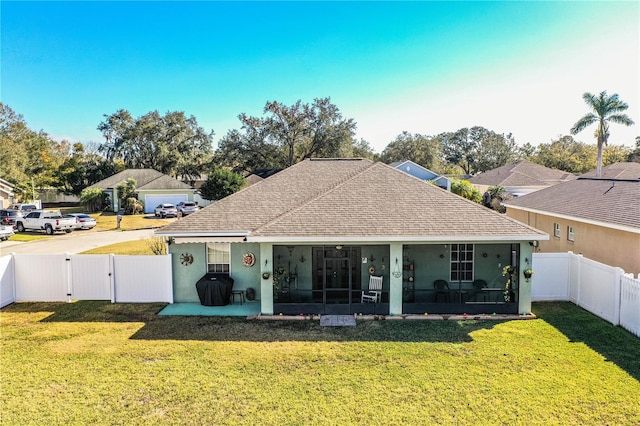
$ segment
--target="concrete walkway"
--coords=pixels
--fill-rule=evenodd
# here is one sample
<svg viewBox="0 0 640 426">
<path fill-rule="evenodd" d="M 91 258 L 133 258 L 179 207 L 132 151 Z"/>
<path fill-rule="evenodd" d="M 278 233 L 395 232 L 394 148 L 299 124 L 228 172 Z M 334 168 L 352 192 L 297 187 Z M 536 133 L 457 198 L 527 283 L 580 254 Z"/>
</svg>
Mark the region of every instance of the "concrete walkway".
<svg viewBox="0 0 640 426">
<path fill-rule="evenodd" d="M 354 315 L 321 315 L 320 318 L 320 326 L 356 326 L 356 321 Z"/>
<path fill-rule="evenodd" d="M 95 248 L 116 243 L 144 239 L 153 238 L 154 229 L 141 229 L 143 230 L 120 231 L 82 231 L 78 230 L 67 234 L 57 234 L 53 237 L 29 242 L 12 241 L 11 239 L 7 241 L 0 242 L 0 255 L 4 255 L 12 253 L 29 254 L 53 254 L 66 253 L 75 254 Z"/>
</svg>

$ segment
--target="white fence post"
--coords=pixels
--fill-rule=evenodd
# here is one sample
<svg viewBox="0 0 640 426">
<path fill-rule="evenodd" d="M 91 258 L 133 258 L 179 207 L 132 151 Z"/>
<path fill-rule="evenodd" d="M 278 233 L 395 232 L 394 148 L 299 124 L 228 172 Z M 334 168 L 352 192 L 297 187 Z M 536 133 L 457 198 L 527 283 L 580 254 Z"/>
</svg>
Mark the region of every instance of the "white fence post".
<svg viewBox="0 0 640 426">
<path fill-rule="evenodd" d="M 614 288 L 614 294 L 615 298 L 614 307 L 613 317 L 614 325 L 620 325 L 620 316 L 621 294 L 621 280 L 624 273 L 624 270 L 620 268 L 615 268 L 614 275 L 615 273 Z"/>
<path fill-rule="evenodd" d="M 67 278 L 67 302 L 71 304 L 72 298 L 73 286 L 72 279 L 73 281 L 71 262 L 71 258 L 70 253 L 66 252 L 65 253 L 65 259 Z"/>
<path fill-rule="evenodd" d="M 115 255 L 110 253 L 109 264 L 110 287 L 111 303 L 115 303 L 116 302 L 116 298 L 115 273 Z"/>
</svg>

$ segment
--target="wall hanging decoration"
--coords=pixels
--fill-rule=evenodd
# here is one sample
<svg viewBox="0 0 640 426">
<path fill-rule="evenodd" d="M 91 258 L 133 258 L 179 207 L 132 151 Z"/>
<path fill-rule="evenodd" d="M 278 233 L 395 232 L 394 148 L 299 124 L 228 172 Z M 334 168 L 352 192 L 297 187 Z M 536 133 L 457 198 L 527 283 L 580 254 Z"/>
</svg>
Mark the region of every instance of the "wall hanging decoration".
<svg viewBox="0 0 640 426">
<path fill-rule="evenodd" d="M 246 267 L 250 267 L 254 266 L 255 262 L 255 256 L 253 253 L 249 252 L 243 254 L 243 265 Z"/>
<path fill-rule="evenodd" d="M 369 269 L 369 274 L 371 275 L 375 274 L 376 271 L 375 266 L 370 266 Z"/>
<path fill-rule="evenodd" d="M 182 265 L 188 266 L 192 264 L 194 260 L 193 257 L 193 255 L 189 253 L 182 253 L 180 256 L 180 261 Z"/>
<path fill-rule="evenodd" d="M 395 261 L 395 265 L 394 269 L 393 274 L 394 277 L 398 278 L 402 276 L 402 272 L 400 270 L 398 262 L 398 258 L 396 257 Z"/>
</svg>

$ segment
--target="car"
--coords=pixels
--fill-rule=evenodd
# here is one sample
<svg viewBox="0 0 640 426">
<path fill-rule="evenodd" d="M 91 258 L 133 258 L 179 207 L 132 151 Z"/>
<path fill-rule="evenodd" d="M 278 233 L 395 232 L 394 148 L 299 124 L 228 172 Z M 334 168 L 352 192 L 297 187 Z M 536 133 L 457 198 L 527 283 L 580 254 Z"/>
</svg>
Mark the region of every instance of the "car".
<svg viewBox="0 0 640 426">
<path fill-rule="evenodd" d="M 15 235 L 12 226 L 8 226 L 0 225 L 0 241 L 4 241 L 8 240 L 11 236 Z"/>
<path fill-rule="evenodd" d="M 76 219 L 76 229 L 91 229 L 95 227 L 97 223 L 95 219 L 88 214 L 80 213 L 71 213 L 64 216 L 67 217 L 72 217 Z"/>
<path fill-rule="evenodd" d="M 34 204 L 15 203 L 17 204 L 12 204 L 7 208 L 13 210 L 18 210 L 25 214 L 25 215 L 29 212 L 33 210 L 37 210 L 39 208 Z"/>
<path fill-rule="evenodd" d="M 178 213 L 178 211 L 175 205 L 168 203 L 163 203 L 158 205 L 155 209 L 154 213 L 156 217 L 164 218 L 169 217 L 177 217 Z"/>
<path fill-rule="evenodd" d="M 0 225 L 7 226 L 11 226 L 14 230 L 16 227 L 16 220 L 22 217 L 23 215 L 21 211 L 12 209 L 0 209 Z"/>
<path fill-rule="evenodd" d="M 188 202 L 181 202 L 176 205 L 177 210 L 184 216 L 195 212 L 198 211 L 198 207 L 195 202 L 190 202 L 186 201 Z"/>
</svg>

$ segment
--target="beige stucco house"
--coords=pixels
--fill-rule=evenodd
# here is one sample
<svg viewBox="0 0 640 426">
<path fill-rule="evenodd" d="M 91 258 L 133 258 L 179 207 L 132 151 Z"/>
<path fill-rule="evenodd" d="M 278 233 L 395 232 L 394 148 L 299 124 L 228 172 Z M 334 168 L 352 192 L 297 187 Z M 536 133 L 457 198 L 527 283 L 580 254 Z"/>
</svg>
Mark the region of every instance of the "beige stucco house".
<svg viewBox="0 0 640 426">
<path fill-rule="evenodd" d="M 539 252 L 573 252 L 608 265 L 620 267 L 629 273 L 640 274 L 640 163 L 616 163 L 603 168 L 601 178 L 595 178 L 595 171 L 581 176 L 576 180 L 550 187 L 510 201 L 505 203 L 508 216 L 541 230 L 550 234 L 550 239 L 539 243 Z"/>
<path fill-rule="evenodd" d="M 548 234 L 530 227 L 384 164 L 362 159 L 307 159 L 155 232 L 169 240 L 169 251 L 173 257 L 174 302 L 179 303 L 199 303 L 196 285 L 207 273 L 224 273 L 234 279 L 233 289 L 254 293 L 263 314 L 345 314 L 368 313 L 384 314 L 465 313 L 523 313 L 531 310 L 531 284 L 524 271 L 532 267 L 532 251 L 535 241 L 548 239 Z M 382 277 L 382 290 L 373 304 L 361 296 L 370 289 L 371 277 Z M 511 266 L 509 275 L 502 275 L 506 266 Z"/>
</svg>

